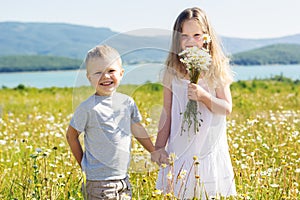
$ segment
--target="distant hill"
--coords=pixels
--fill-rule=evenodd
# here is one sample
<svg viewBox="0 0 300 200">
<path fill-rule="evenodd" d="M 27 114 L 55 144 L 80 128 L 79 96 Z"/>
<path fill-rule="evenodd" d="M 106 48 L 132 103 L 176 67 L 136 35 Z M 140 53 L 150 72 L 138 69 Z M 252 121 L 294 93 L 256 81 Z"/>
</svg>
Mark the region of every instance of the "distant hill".
<svg viewBox="0 0 300 200">
<path fill-rule="evenodd" d="M 0 72 L 12 72 L 33 71 L 39 71 L 60 70 L 64 70 L 79 69 L 80 65 L 81 65 L 82 61 L 78 59 L 65 58 L 65 57 L 50 56 L 30 55 L 22 56 L 16 55 L 18 56 L 0 56 Z"/>
<path fill-rule="evenodd" d="M 275 44 L 300 44 L 300 34 L 295 34 L 297 35 L 293 35 L 282 37 L 277 38 L 261 39 L 242 39 L 238 38 L 222 37 L 223 44 L 225 48 L 229 54 L 233 54 L 246 51 L 255 49 Z"/>
<path fill-rule="evenodd" d="M 272 45 L 260 48 L 253 50 L 247 51 L 240 53 L 234 54 L 232 59 L 232 63 L 238 65 L 258 65 L 287 64 L 300 64 L 300 45 L 294 44 L 274 44 L 276 45 Z"/>
<path fill-rule="evenodd" d="M 116 48 L 120 53 L 122 55 L 125 62 L 155 61 L 164 59 L 169 48 L 169 39 L 167 36 L 151 37 L 144 37 L 121 34 L 114 32 L 107 28 L 96 28 L 84 26 L 56 23 L 31 23 L 5 22 L 0 24 L 0 55 L 45 55 L 58 56 L 81 59 L 83 60 L 87 51 L 98 44 L 103 43 L 108 44 Z"/>
<path fill-rule="evenodd" d="M 0 56 L 0 72 L 10 72 L 33 71 L 60 70 L 79 69 L 82 63 L 82 60 L 62 57 L 50 56 L 28 55 L 17 55 L 13 56 Z M 259 65 L 290 64 L 300 64 L 300 54 L 297 52 L 300 52 L 300 45 L 294 44 L 277 44 L 259 48 L 254 50 L 246 51 L 241 53 L 233 54 L 231 60 L 231 64 L 236 65 Z"/>
<path fill-rule="evenodd" d="M 42 55 L 66 57 L 83 60 L 87 51 L 96 45 L 102 43 L 108 44 L 116 48 L 120 53 L 125 63 L 148 62 L 163 62 L 169 49 L 170 41 L 170 36 L 138 36 L 122 34 L 113 31 L 107 28 L 98 28 L 68 24 L 58 23 L 30 23 L 8 22 L 2 22 L 0 25 L 0 56 L 9 55 Z M 280 43 L 300 44 L 300 34 L 278 38 L 268 39 L 245 39 L 225 37 L 221 37 L 227 54 L 233 54 L 262 47 L 269 45 Z M 155 31 L 152 28 L 148 31 Z"/>
</svg>

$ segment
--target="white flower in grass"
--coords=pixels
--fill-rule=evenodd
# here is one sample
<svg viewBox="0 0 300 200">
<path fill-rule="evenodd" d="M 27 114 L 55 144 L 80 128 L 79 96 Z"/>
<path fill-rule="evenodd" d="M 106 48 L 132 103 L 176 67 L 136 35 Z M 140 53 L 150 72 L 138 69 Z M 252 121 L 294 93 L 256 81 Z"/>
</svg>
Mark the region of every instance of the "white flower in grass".
<svg viewBox="0 0 300 200">
<path fill-rule="evenodd" d="M 177 158 L 176 154 L 173 152 L 169 154 L 169 157 L 170 161 L 175 161 Z"/>
<path fill-rule="evenodd" d="M 63 174 L 57 174 L 57 178 L 60 179 L 65 178 L 65 175 Z"/>
<path fill-rule="evenodd" d="M 153 194 L 157 195 L 161 195 L 162 194 L 162 190 L 156 189 L 155 189 L 153 193 Z"/>
<path fill-rule="evenodd" d="M 30 136 L 30 133 L 26 131 L 21 134 L 26 137 Z"/>
<path fill-rule="evenodd" d="M 270 187 L 274 188 L 278 188 L 280 186 L 277 184 L 270 184 Z"/>
<path fill-rule="evenodd" d="M 4 145 L 8 142 L 6 140 L 0 140 L 0 145 Z"/>
<path fill-rule="evenodd" d="M 177 178 L 178 179 L 184 179 L 187 173 L 187 171 L 185 170 L 181 170 Z"/>
<path fill-rule="evenodd" d="M 38 153 L 42 152 L 42 149 L 41 148 L 37 148 L 34 150 Z"/>
<path fill-rule="evenodd" d="M 120 197 L 121 197 L 121 200 L 130 200 L 132 198 L 127 194 L 123 193 Z"/>
<path fill-rule="evenodd" d="M 172 180 L 173 175 L 172 174 L 170 170 L 167 175 L 167 179 L 170 180 Z"/>
</svg>

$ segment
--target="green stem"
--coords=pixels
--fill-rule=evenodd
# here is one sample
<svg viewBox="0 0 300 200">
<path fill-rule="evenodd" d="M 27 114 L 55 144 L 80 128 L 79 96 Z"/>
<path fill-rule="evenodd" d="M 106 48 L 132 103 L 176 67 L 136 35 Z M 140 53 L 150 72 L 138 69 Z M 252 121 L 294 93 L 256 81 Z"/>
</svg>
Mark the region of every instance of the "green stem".
<svg viewBox="0 0 300 200">
<path fill-rule="evenodd" d="M 186 109 L 183 115 L 183 119 L 181 129 L 181 136 L 183 131 L 186 131 L 184 128 L 184 124 L 187 123 L 188 130 L 187 131 L 189 131 L 192 124 L 194 121 L 194 130 L 196 134 L 199 130 L 199 128 L 201 125 L 198 121 L 198 117 L 197 119 L 198 114 L 202 114 L 199 112 L 198 113 L 197 105 L 197 101 L 193 100 L 189 100 L 187 104 Z M 190 79 L 191 83 L 197 84 L 200 77 L 200 74 L 201 70 L 193 67 L 194 68 L 190 69 Z"/>
</svg>

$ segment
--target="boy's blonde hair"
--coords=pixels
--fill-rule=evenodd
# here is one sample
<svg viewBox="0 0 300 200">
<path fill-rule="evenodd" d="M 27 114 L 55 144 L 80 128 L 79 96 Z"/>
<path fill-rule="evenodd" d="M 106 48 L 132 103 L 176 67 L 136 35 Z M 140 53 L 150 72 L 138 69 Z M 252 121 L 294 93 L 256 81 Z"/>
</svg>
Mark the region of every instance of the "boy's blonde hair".
<svg viewBox="0 0 300 200">
<path fill-rule="evenodd" d="M 116 49 L 107 45 L 99 45 L 88 51 L 88 52 L 85 59 L 85 63 L 84 61 L 86 68 L 88 74 L 89 70 L 89 62 L 95 59 L 102 59 L 108 62 L 109 63 L 114 63 L 116 60 L 120 67 L 122 66 L 122 61 L 120 55 Z"/>
<path fill-rule="evenodd" d="M 187 74 L 186 67 L 180 62 L 178 54 L 182 51 L 180 43 L 183 24 L 186 20 L 195 19 L 199 23 L 204 34 L 209 34 L 211 38 L 211 41 L 208 46 L 210 55 L 212 56 L 212 63 L 210 67 L 209 65 L 209 70 L 205 73 L 205 77 L 210 85 L 214 87 L 223 86 L 232 83 L 233 79 L 233 75 L 229 63 L 229 59 L 224 53 L 220 43 L 218 39 L 217 35 L 208 20 L 206 15 L 204 11 L 199 8 L 195 7 L 193 8 L 189 8 L 182 11 L 176 20 L 173 29 L 172 42 L 171 49 L 167 58 L 166 63 L 167 68 L 165 76 L 168 79 L 166 84 L 170 84 L 171 79 L 168 75 L 172 74 L 176 76 L 179 74 L 183 75 Z"/>
</svg>

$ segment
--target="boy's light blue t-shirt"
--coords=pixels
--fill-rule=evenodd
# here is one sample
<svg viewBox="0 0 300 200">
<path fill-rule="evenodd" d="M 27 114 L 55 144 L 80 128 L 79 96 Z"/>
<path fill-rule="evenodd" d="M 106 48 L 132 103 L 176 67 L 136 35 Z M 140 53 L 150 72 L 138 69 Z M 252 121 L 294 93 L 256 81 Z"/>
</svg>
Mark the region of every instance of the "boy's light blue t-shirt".
<svg viewBox="0 0 300 200">
<path fill-rule="evenodd" d="M 82 169 L 86 174 L 87 180 L 107 180 L 122 179 L 126 177 L 128 168 L 130 161 L 131 135 L 131 123 L 135 123 L 140 122 L 142 118 L 133 99 L 127 95 L 116 92 L 114 92 L 112 96 L 101 96 L 93 95 L 79 105 L 75 112 L 70 124 L 75 129 L 80 132 L 84 132 L 84 147 L 85 149 L 81 163 Z"/>
</svg>

